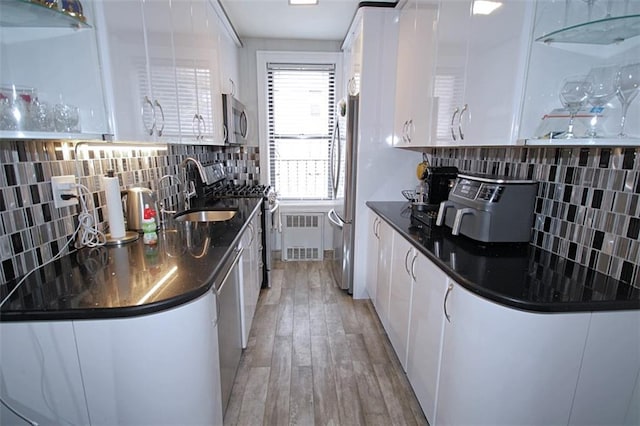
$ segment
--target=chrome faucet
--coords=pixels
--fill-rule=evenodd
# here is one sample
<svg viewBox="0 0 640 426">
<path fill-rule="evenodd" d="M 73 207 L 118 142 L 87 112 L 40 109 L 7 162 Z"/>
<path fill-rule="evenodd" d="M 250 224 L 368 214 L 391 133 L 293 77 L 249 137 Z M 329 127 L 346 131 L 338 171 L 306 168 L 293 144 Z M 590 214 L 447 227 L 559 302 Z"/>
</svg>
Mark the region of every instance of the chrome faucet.
<svg viewBox="0 0 640 426">
<path fill-rule="evenodd" d="M 169 181 L 173 180 L 177 182 L 179 187 L 183 187 L 182 180 L 178 177 L 174 175 L 164 175 L 159 179 L 158 184 L 158 199 L 160 200 L 160 189 L 162 188 L 162 184 L 165 180 L 169 180 Z M 166 214 L 173 214 L 177 213 L 177 210 L 169 210 L 165 209 L 164 201 L 160 201 L 160 211 L 161 215 L 160 219 L 163 226 L 165 221 Z M 186 206 L 186 199 L 185 204 Z"/>
<path fill-rule="evenodd" d="M 180 167 L 187 169 L 188 163 L 193 163 L 198 171 L 203 184 L 208 185 L 208 180 L 204 168 L 198 160 L 193 157 L 187 157 L 180 163 Z M 184 190 L 185 208 L 188 209 L 190 208 L 190 199 L 197 196 L 197 194 L 195 186 L 195 182 L 191 181 L 187 181 L 185 177 L 186 184 Z"/>
</svg>

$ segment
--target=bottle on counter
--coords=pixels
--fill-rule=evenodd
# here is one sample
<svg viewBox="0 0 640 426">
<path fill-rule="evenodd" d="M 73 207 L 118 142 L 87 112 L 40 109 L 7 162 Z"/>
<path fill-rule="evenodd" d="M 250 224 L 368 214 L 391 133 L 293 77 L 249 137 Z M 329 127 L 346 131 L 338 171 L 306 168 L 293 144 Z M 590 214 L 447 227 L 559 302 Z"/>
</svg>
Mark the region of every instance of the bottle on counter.
<svg viewBox="0 0 640 426">
<path fill-rule="evenodd" d="M 158 236 L 156 230 L 156 211 L 150 208 L 148 204 L 146 204 L 143 213 L 142 229 L 143 231 L 143 243 L 149 245 L 153 245 L 157 244 L 158 240 Z"/>
</svg>

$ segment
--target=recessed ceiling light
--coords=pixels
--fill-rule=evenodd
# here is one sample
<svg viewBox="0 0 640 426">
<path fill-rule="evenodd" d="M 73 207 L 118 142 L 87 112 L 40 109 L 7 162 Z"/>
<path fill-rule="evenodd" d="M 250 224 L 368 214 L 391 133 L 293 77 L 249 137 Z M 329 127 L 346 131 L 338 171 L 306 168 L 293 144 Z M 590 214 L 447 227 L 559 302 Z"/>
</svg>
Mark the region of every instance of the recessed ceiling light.
<svg viewBox="0 0 640 426">
<path fill-rule="evenodd" d="M 318 0 L 289 0 L 289 5 L 316 5 L 318 4 Z"/>
<path fill-rule="evenodd" d="M 473 15 L 489 15 L 501 6 L 503 6 L 501 2 L 494 1 L 476 0 L 473 4 Z"/>
</svg>

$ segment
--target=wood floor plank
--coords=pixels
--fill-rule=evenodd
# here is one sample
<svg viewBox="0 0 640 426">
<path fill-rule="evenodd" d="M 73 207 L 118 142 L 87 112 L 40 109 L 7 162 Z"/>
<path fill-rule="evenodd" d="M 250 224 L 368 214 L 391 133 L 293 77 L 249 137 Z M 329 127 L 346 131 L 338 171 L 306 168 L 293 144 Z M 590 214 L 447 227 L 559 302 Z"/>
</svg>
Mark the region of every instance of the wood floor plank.
<svg viewBox="0 0 640 426">
<path fill-rule="evenodd" d="M 304 425 L 306 426 L 314 424 L 314 409 L 313 386 L 313 375 L 311 366 L 302 366 L 298 367 L 292 367 L 290 410 L 289 425 Z"/>
<path fill-rule="evenodd" d="M 231 395 L 226 410 L 224 418 L 224 425 L 233 426 L 237 425 L 245 388 L 251 374 L 251 369 L 250 365 L 252 360 L 250 351 L 245 350 L 242 355 L 236 376 L 234 382 Z"/>
<path fill-rule="evenodd" d="M 291 336 L 293 332 L 293 314 L 294 310 L 293 297 L 294 289 L 290 288 L 283 288 L 280 303 L 278 306 L 278 316 L 276 328 L 276 336 Z"/>
<path fill-rule="evenodd" d="M 313 381 L 314 413 L 315 425 L 339 425 L 340 421 L 335 376 L 329 345 L 328 336 L 311 336 L 312 361 Z"/>
<path fill-rule="evenodd" d="M 259 425 L 263 423 L 265 408 L 265 403 L 267 395 L 267 389 L 269 381 L 270 367 L 255 367 L 250 370 L 249 379 L 246 384 L 242 400 L 241 408 L 238 418 L 238 425 Z"/>
<path fill-rule="evenodd" d="M 375 421 L 386 421 L 386 424 L 391 424 L 391 419 L 386 408 L 385 402 L 374 370 L 369 358 L 365 343 L 361 334 L 346 334 L 353 359 L 353 364 L 360 400 L 365 417 L 368 423 L 374 419 L 378 419 Z"/>
<path fill-rule="evenodd" d="M 265 412 L 265 416 L 263 424 L 266 426 L 287 424 L 289 420 L 291 374 L 292 344 L 292 339 L 290 336 L 286 337 L 279 336 L 275 338 L 273 355 L 269 380 Z"/>
<path fill-rule="evenodd" d="M 365 424 L 364 414 L 361 406 L 356 378 L 354 374 L 354 368 L 348 341 L 345 333 L 334 333 L 328 335 L 329 348 L 334 371 L 338 404 L 338 409 L 341 425 L 361 425 Z"/>
<path fill-rule="evenodd" d="M 390 371 L 388 364 L 373 364 L 374 371 L 388 412 L 391 419 L 392 424 L 397 425 L 416 425 L 416 421 L 410 406 L 408 398 L 403 398 L 403 393 L 401 392 L 400 384 L 395 380 L 394 373 Z"/>
<path fill-rule="evenodd" d="M 362 330 L 360 322 L 355 310 L 355 304 L 354 300 L 350 297 L 339 297 L 340 312 L 345 332 L 348 333 L 361 333 Z"/>
<path fill-rule="evenodd" d="M 293 355 L 292 362 L 293 366 L 311 366 L 311 351 L 309 307 L 308 303 L 304 303 L 306 304 L 294 305 L 293 340 Z"/>
<path fill-rule="evenodd" d="M 327 336 L 327 326 L 325 314 L 324 305 L 320 304 L 309 304 L 309 322 L 310 332 L 311 336 Z"/>
<path fill-rule="evenodd" d="M 342 318 L 340 314 L 340 306 L 336 303 L 328 303 L 324 305 L 325 316 L 325 320 L 328 334 L 345 334 L 344 328 L 342 322 Z"/>
</svg>

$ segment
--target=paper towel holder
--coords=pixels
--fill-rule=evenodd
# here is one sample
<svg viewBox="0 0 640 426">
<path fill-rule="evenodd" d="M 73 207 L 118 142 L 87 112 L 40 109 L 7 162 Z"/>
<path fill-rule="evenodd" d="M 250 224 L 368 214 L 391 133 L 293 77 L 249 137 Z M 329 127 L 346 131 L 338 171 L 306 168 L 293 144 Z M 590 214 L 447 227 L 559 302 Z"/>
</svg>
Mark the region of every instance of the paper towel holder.
<svg viewBox="0 0 640 426">
<path fill-rule="evenodd" d="M 134 231 L 125 231 L 124 235 L 120 237 L 114 237 L 109 233 L 105 233 L 106 240 L 105 245 L 110 246 L 116 246 L 125 244 L 131 242 L 136 241 L 139 237 L 139 233 Z M 115 178 L 113 170 L 108 170 L 106 177 Z"/>
</svg>

